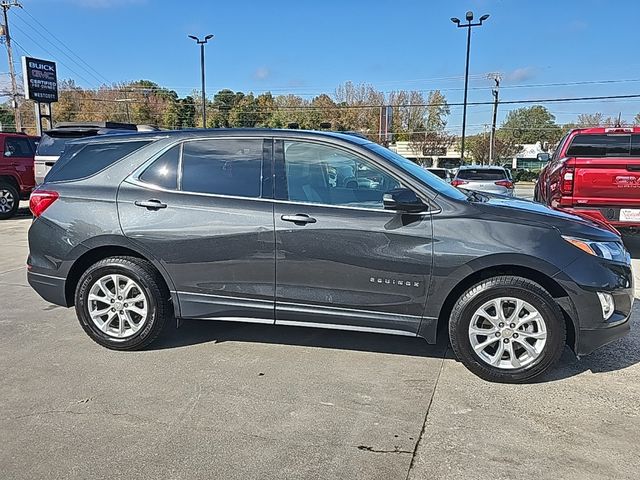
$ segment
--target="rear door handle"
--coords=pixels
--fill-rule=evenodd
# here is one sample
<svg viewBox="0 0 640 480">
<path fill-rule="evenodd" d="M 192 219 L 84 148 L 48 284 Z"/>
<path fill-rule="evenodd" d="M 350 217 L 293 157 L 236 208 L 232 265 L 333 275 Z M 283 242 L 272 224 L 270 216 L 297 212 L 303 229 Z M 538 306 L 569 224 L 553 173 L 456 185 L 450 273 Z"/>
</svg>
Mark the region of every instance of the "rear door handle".
<svg viewBox="0 0 640 480">
<path fill-rule="evenodd" d="M 306 214 L 297 214 L 293 215 L 282 215 L 281 218 L 283 221 L 292 222 L 296 224 L 300 224 L 303 225 L 309 223 L 316 223 L 316 219 Z"/>
<path fill-rule="evenodd" d="M 155 210 L 162 209 L 167 207 L 167 204 L 163 203 L 159 200 L 155 199 L 150 199 L 152 200 L 144 201 L 135 201 L 135 205 L 141 207 L 147 208 L 149 210 Z"/>
</svg>

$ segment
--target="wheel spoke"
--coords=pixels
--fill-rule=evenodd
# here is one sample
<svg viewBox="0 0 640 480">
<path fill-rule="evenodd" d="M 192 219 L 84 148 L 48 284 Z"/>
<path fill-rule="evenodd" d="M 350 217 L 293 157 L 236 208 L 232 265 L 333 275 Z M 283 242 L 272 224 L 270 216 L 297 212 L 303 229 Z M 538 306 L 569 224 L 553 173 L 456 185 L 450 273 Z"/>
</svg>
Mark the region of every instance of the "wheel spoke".
<svg viewBox="0 0 640 480">
<path fill-rule="evenodd" d="M 530 356 L 532 358 L 536 358 L 538 354 L 538 353 L 534 347 L 529 343 L 525 340 L 522 340 L 519 338 L 513 340 L 516 342 L 524 348 Z"/>
<path fill-rule="evenodd" d="M 493 336 L 498 330 L 498 329 L 494 327 L 487 329 L 470 326 L 469 331 L 470 335 L 483 336 Z"/>
<path fill-rule="evenodd" d="M 519 368 L 521 367 L 521 363 L 517 357 L 515 351 L 514 346 L 512 342 L 506 344 L 506 349 L 508 352 L 510 357 L 510 361 L 513 368 Z"/>
<path fill-rule="evenodd" d="M 483 351 L 486 347 L 500 340 L 498 337 L 492 336 L 486 339 L 486 340 L 482 342 L 477 344 L 473 347 L 475 351 L 479 353 Z"/>
<path fill-rule="evenodd" d="M 499 342 L 496 352 L 494 356 L 490 357 L 490 364 L 494 366 L 496 366 L 499 364 L 502 357 L 504 353 L 505 347 L 503 342 Z"/>
<path fill-rule="evenodd" d="M 546 339 L 547 335 L 546 332 L 538 331 L 540 332 L 529 332 L 525 330 L 518 330 L 519 335 L 522 337 L 532 338 L 537 340 L 541 340 Z"/>
</svg>

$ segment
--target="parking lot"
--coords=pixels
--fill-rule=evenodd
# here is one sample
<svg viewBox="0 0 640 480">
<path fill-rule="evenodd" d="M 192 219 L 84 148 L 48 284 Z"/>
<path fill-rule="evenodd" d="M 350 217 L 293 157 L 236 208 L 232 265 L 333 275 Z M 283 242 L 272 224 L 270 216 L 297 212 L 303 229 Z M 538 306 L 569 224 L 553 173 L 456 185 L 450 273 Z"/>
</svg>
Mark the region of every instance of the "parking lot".
<svg viewBox="0 0 640 480">
<path fill-rule="evenodd" d="M 637 478 L 640 458 L 640 334 L 640 306 L 635 307 L 631 335 L 578 361 L 567 349 L 557 367 L 538 383 L 527 385 L 490 384 L 475 377 L 453 358 L 445 337 L 433 347 L 418 339 L 370 334 L 229 323 L 186 321 L 180 329 L 168 328 L 149 351 L 124 353 L 109 351 L 93 343 L 79 327 L 73 311 L 47 304 L 26 284 L 25 264 L 30 217 L 25 209 L 18 218 L 0 223 L 0 425 L 2 478 L 240 478 L 450 479 L 455 478 L 528 479 Z M 633 260 L 637 275 L 640 262 Z"/>
</svg>

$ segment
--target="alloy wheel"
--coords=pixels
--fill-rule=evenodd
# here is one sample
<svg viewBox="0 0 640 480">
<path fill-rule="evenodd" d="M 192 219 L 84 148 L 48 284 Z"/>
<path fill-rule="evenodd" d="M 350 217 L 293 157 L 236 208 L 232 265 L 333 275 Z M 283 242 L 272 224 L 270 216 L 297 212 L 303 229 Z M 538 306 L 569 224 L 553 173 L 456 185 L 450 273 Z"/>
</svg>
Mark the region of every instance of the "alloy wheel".
<svg viewBox="0 0 640 480">
<path fill-rule="evenodd" d="M 149 302 L 143 290 L 133 279 L 121 274 L 109 274 L 100 278 L 91 286 L 88 297 L 88 312 L 92 321 L 97 328 L 108 336 L 119 339 L 129 338 L 137 333 L 147 321 L 149 312 Z"/>
<path fill-rule="evenodd" d="M 518 369 L 530 365 L 540 357 L 547 341 L 547 326 L 544 319 L 537 309 L 527 302 L 517 298 L 509 297 L 499 297 L 488 301 L 478 308 L 472 317 L 469 327 L 468 334 L 471 346 L 480 359 L 488 365 L 502 369 Z"/>
</svg>

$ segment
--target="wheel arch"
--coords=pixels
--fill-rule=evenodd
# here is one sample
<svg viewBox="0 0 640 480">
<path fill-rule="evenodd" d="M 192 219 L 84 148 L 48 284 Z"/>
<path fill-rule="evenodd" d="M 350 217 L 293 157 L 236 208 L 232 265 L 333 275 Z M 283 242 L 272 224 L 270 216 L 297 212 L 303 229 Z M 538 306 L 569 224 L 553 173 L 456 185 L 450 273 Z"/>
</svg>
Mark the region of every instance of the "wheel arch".
<svg viewBox="0 0 640 480">
<path fill-rule="evenodd" d="M 158 272 L 164 282 L 164 286 L 171 297 L 173 301 L 173 307 L 177 318 L 180 311 L 177 296 L 172 292 L 175 292 L 175 288 L 171 279 L 164 267 L 152 256 L 143 250 L 129 243 L 123 243 L 119 237 L 117 239 L 113 239 L 107 244 L 103 238 L 100 243 L 96 243 L 96 238 L 89 247 L 89 245 L 83 245 L 85 251 L 78 256 L 73 262 L 66 277 L 65 288 L 65 298 L 68 306 L 74 306 L 75 289 L 82 274 L 91 265 L 105 258 L 113 256 L 129 256 L 138 258 L 148 261 Z"/>
<path fill-rule="evenodd" d="M 15 187 L 18 192 L 19 196 L 20 194 L 20 185 L 19 181 L 16 176 L 6 173 L 1 173 L 0 176 L 0 182 L 6 182 L 10 184 L 14 187 Z"/>
<path fill-rule="evenodd" d="M 526 278 L 539 284 L 552 296 L 558 305 L 563 315 L 567 332 L 567 338 L 566 342 L 575 352 L 577 326 L 575 316 L 575 310 L 567 292 L 551 275 L 528 266 L 509 264 L 502 264 L 489 266 L 475 271 L 460 280 L 450 291 L 442 305 L 437 321 L 438 331 L 447 327 L 452 310 L 456 302 L 468 288 L 488 278 L 505 275 L 511 275 Z"/>
</svg>

